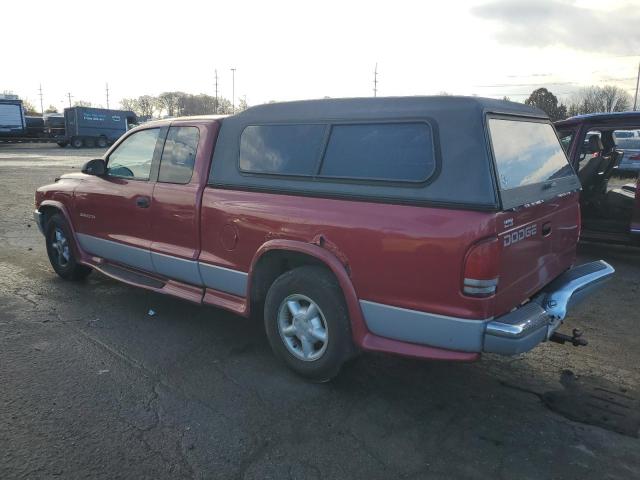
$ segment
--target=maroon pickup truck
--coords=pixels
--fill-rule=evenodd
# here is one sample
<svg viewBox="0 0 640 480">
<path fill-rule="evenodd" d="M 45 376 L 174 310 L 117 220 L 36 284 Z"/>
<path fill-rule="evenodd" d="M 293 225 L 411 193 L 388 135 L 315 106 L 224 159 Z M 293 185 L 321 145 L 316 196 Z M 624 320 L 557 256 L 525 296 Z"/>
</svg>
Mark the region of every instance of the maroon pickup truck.
<svg viewBox="0 0 640 480">
<path fill-rule="evenodd" d="M 520 104 L 487 99 L 456 97 L 407 97 L 307 101 L 257 106 L 235 116 L 169 119 L 146 124 L 128 132 L 100 159 L 89 161 L 80 173 L 68 174 L 37 190 L 35 217 L 46 238 L 47 251 L 54 270 L 64 279 L 79 280 L 95 270 L 126 283 L 198 303 L 221 307 L 241 315 L 262 317 L 271 347 L 295 371 L 318 382 L 335 376 L 344 362 L 359 351 L 379 351 L 427 359 L 471 361 L 488 352 L 510 355 L 528 351 L 542 341 L 584 343 L 582 339 L 557 332 L 571 304 L 614 272 L 603 260 L 573 267 L 580 228 L 579 180 L 566 158 L 552 124 L 543 112 Z"/>
</svg>

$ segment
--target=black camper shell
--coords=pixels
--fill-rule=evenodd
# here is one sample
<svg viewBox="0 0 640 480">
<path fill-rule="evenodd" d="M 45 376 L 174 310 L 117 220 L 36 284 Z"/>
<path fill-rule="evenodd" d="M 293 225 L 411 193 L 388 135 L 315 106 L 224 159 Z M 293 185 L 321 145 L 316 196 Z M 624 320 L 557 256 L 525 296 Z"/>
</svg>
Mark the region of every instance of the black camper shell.
<svg viewBox="0 0 640 480">
<path fill-rule="evenodd" d="M 571 168 L 559 178 L 502 192 L 498 185 L 492 147 L 487 122 L 492 117 L 550 124 L 548 116 L 538 109 L 514 102 L 474 97 L 436 96 L 432 97 L 404 97 L 313 100 L 261 105 L 223 119 L 214 153 L 209 183 L 214 187 L 311 196 L 343 198 L 367 201 L 438 206 L 479 210 L 493 210 L 513 208 L 528 202 L 548 199 L 565 192 L 580 189 L 579 181 Z M 328 151 L 329 138 L 339 132 L 344 138 L 350 130 L 361 136 L 368 126 L 386 126 L 399 131 L 404 127 L 422 129 L 429 151 L 426 156 L 431 167 L 410 179 L 398 179 L 392 174 L 387 178 L 356 175 L 351 178 L 325 173 Z M 291 135 L 303 135 L 314 147 L 307 152 L 294 152 L 308 157 L 309 169 L 283 173 L 258 157 L 260 166 L 255 169 L 252 154 L 269 157 L 269 148 L 264 143 L 264 138 L 273 138 L 287 130 L 287 126 Z M 274 161 L 280 161 L 279 152 L 272 152 Z M 339 143 L 345 149 L 348 139 Z"/>
</svg>

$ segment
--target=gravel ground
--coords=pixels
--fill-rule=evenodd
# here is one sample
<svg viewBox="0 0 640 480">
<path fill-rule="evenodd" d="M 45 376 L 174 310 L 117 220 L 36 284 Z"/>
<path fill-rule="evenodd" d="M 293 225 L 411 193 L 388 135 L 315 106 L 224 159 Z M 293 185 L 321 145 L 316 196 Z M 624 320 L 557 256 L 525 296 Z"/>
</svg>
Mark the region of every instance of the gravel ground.
<svg viewBox="0 0 640 480">
<path fill-rule="evenodd" d="M 571 314 L 563 330 L 581 327 L 590 344 L 586 349 L 547 343 L 527 354 L 508 359 L 487 355 L 474 364 L 424 362 L 367 353 L 349 364 L 335 383 L 312 385 L 294 376 L 273 358 L 259 324 L 217 309 L 198 306 L 117 283 L 97 273 L 81 284 L 64 282 L 49 267 L 42 238 L 32 221 L 33 189 L 101 154 L 100 150 L 75 150 L 40 145 L 0 146 L 0 175 L 4 184 L 0 196 L 0 478 L 135 478 L 338 479 L 440 478 L 509 479 L 566 478 L 621 479 L 640 478 L 640 441 L 637 437 L 640 391 L 640 346 L 638 304 L 640 293 L 640 251 L 596 245 L 580 247 L 580 260 L 604 258 L 617 268 L 616 277 Z M 146 315 L 151 307 L 158 315 Z"/>
</svg>

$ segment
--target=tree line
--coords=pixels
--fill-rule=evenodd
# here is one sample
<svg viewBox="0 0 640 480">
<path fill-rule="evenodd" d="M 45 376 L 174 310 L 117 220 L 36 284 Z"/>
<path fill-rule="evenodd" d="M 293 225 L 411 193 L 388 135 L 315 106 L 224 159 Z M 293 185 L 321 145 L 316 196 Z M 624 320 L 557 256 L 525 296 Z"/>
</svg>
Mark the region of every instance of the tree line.
<svg viewBox="0 0 640 480">
<path fill-rule="evenodd" d="M 589 86 L 581 89 L 569 97 L 567 104 L 561 103 L 553 93 L 545 88 L 539 88 L 533 91 L 524 103 L 541 109 L 554 121 L 561 120 L 572 116 L 593 113 L 606 113 L 627 111 L 633 109 L 633 100 L 631 95 L 622 88 L 611 85 L 603 86 Z"/>
<path fill-rule="evenodd" d="M 603 86 L 588 86 L 581 89 L 568 98 L 566 103 L 561 102 L 548 88 L 539 88 L 533 91 L 524 103 L 541 109 L 554 121 L 577 115 L 593 113 L 621 112 L 631 110 L 633 106 L 633 98 L 628 92 L 619 87 L 611 85 Z M 178 91 L 162 92 L 159 96 L 143 95 L 136 98 L 125 98 L 120 101 L 121 109 L 134 111 L 139 117 L 147 119 L 169 116 L 186 116 L 212 114 L 232 114 L 234 109 L 230 100 L 223 97 L 216 97 L 205 94 L 190 94 Z M 24 99 L 23 104 L 26 115 L 40 115 L 40 113 L 30 101 Z M 240 99 L 235 108 L 236 113 L 245 110 L 248 106 L 245 99 Z M 74 102 L 74 106 L 92 107 L 90 102 L 80 100 Z M 44 113 L 57 113 L 58 109 L 51 104 Z M 449 95 L 446 91 L 439 95 Z M 504 100 L 510 100 L 507 96 Z"/>
<path fill-rule="evenodd" d="M 147 118 L 167 116 L 171 117 L 213 114 L 233 114 L 234 110 L 232 103 L 229 99 L 222 97 L 216 97 L 205 94 L 190 94 L 178 91 L 164 92 L 157 96 L 143 95 L 136 98 L 123 98 L 120 103 L 122 109 L 134 111 L 138 116 Z M 245 110 L 248 106 L 245 99 L 240 99 L 235 108 L 235 113 Z"/>
</svg>

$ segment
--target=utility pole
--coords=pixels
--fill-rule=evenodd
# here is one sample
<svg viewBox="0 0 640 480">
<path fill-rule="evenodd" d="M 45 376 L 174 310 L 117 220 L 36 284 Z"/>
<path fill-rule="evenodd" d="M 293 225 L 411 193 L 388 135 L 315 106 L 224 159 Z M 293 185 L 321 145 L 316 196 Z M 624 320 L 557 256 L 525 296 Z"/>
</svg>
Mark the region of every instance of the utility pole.
<svg viewBox="0 0 640 480">
<path fill-rule="evenodd" d="M 109 86 L 107 82 L 106 85 L 106 108 L 109 109 Z"/>
<path fill-rule="evenodd" d="M 374 72 L 374 87 L 373 91 L 374 93 L 374 97 L 377 97 L 377 86 L 378 82 L 377 78 L 378 74 L 377 69 L 377 63 L 376 61 Z"/>
<path fill-rule="evenodd" d="M 73 107 L 72 106 L 71 101 L 72 96 L 70 92 L 68 93 L 67 94 L 69 104 L 69 108 Z"/>
<path fill-rule="evenodd" d="M 634 100 L 634 105 L 633 109 L 635 112 L 636 108 L 638 95 L 638 87 L 640 83 L 640 62 L 639 64 L 638 73 L 636 87 L 635 95 Z"/>
<path fill-rule="evenodd" d="M 232 113 L 236 114 L 235 113 L 235 74 L 236 68 L 231 68 L 232 74 Z"/>
<path fill-rule="evenodd" d="M 44 118 L 43 98 L 42 87 L 40 82 L 39 89 L 39 94 L 40 98 L 41 108 L 42 117 Z"/>
<path fill-rule="evenodd" d="M 218 112 L 218 78 L 217 69 L 215 69 L 215 96 L 214 113 L 217 114 Z"/>
</svg>

